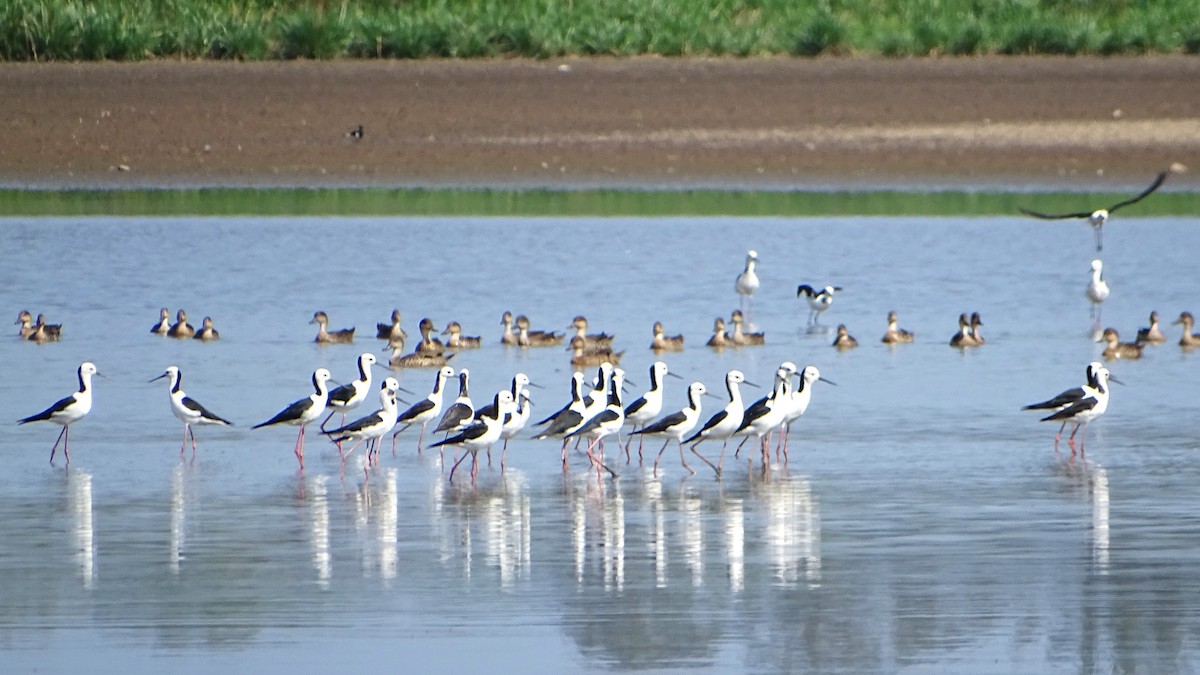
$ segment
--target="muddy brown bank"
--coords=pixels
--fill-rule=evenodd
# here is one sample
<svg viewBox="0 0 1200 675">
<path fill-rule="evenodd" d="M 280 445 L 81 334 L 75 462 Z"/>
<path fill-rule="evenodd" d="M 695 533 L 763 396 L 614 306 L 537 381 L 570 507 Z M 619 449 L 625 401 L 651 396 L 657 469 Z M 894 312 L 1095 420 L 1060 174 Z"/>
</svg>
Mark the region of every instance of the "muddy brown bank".
<svg viewBox="0 0 1200 675">
<path fill-rule="evenodd" d="M 1173 162 L 1191 165 L 1200 147 L 1200 59 L 1184 57 L 1102 58 L 987 58 L 963 59 L 823 59 L 713 60 L 633 59 L 235 63 L 173 62 L 74 64 L 7 64 L 0 67 L 0 118 L 5 126 L 0 151 L 0 184 L 9 187 L 302 186 L 798 187 L 991 184 L 1071 187 L 1138 185 Z M 1173 186 L 1198 187 L 1195 171 L 1173 178 Z M 362 139 L 347 135 L 362 124 Z"/>
</svg>

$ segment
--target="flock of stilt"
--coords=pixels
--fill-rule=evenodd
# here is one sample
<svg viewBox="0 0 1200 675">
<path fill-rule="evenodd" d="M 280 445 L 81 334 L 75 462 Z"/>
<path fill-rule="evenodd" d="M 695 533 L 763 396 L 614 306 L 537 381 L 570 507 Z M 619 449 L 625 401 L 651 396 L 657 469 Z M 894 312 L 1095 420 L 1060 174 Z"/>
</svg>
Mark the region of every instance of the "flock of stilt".
<svg viewBox="0 0 1200 675">
<path fill-rule="evenodd" d="M 662 417 L 664 376 L 671 375 L 665 362 L 657 361 L 650 367 L 650 389 L 627 406 L 623 404 L 624 371 L 617 367 L 624 352 L 613 352 L 611 334 L 588 332 L 588 319 L 577 315 L 569 325 L 572 366 L 599 368 L 589 390 L 582 373 L 574 372 L 568 405 L 533 425 L 543 427 L 534 439 L 562 438 L 562 467 L 568 468 L 567 446 L 587 440 L 584 453 L 597 471 L 617 475 L 604 461 L 604 441 L 629 425 L 633 428 L 624 450 L 629 461 L 632 436 L 638 436 L 639 458 L 644 436 L 665 438 L 654 463 L 655 471 L 663 452 L 675 440 L 683 466 L 693 473 L 683 449 L 684 443 L 719 476 L 729 441 L 736 436 L 757 440 L 764 470 L 770 466 L 770 433 L 779 431 L 774 452 L 786 461 L 789 426 L 807 410 L 815 381 L 826 381 L 814 365 L 801 369 L 787 361 L 775 371 L 770 394 L 745 407 L 739 386 L 747 381 L 742 371 L 730 370 L 725 379 L 729 403 L 700 426 L 702 396 L 709 395 L 701 381 L 689 385 L 687 407 Z M 451 321 L 442 333 L 445 342 L 434 336 L 435 326 L 427 317 L 420 322 L 421 340 L 411 353 L 405 353 L 406 337 L 399 310 L 394 310 L 389 323 L 378 323 L 376 337 L 387 340 L 392 352 L 386 364 L 393 368 L 437 368 L 433 388 L 427 396 L 402 412 L 398 406 L 399 382 L 393 377 L 385 378 L 379 390 L 380 409 L 348 424 L 345 416 L 369 397 L 376 357 L 368 352 L 359 356 L 357 380 L 329 390 L 330 371 L 319 367 L 312 375 L 314 393 L 295 402 L 255 428 L 284 424 L 299 426 L 294 452 L 303 470 L 305 427 L 327 413 L 319 428 L 337 444 L 343 463 L 363 442 L 367 444 L 368 468 L 378 463 L 380 440 L 391 432 L 394 454 L 397 434 L 419 424 L 418 452 L 422 451 L 427 425 L 437 420 L 432 432 L 447 434 L 429 447 L 462 446 L 472 458 L 471 478 L 477 474 L 478 452 L 513 438 L 527 426 L 531 413 L 530 378 L 519 372 L 508 389 L 496 393 L 491 404 L 476 410 L 469 396 L 469 370 L 455 371 L 448 363 L 458 351 L 481 347 L 481 338 L 462 335 L 461 324 Z M 1108 382 L 1118 382 L 1101 363 L 1087 365 L 1084 384 L 1026 409 L 1054 411 L 1042 420 L 1063 422 L 1054 443 L 1056 448 L 1067 423 L 1074 424 L 1068 442 L 1075 456 L 1074 435 L 1108 408 Z M 718 348 L 765 344 L 765 335 L 747 330 L 750 301 L 760 285 L 756 272 L 757 252 L 750 250 L 734 285 L 743 307 L 733 312 L 728 324 L 719 316 L 706 346 Z M 79 390 L 39 413 L 18 422 L 50 421 L 63 427 L 51 453 L 51 463 L 61 441 L 68 460 L 69 425 L 90 413 L 95 365 L 87 361 L 78 367 Z M 185 424 L 181 455 L 190 439 L 194 457 L 197 446 L 192 425 L 230 425 L 229 421 L 215 414 L 182 392 L 180 368 L 171 365 L 157 379 L 168 379 L 172 413 Z M 566 333 L 532 330 L 529 318 L 505 312 L 501 319 L 501 344 L 524 348 L 563 345 Z M 1139 358 L 1145 345 L 1165 343 L 1157 312 L 1150 312 L 1150 326 L 1139 331 L 1136 343 L 1121 343 L 1116 329 L 1103 330 L 1105 359 Z M 188 324 L 186 311 L 179 309 L 173 324 L 165 307 L 150 332 L 168 337 L 210 341 L 220 339 L 210 317 L 205 317 L 200 331 Z M 1086 218 L 1095 230 L 1097 251 L 1102 247 L 1101 229 L 1111 212 L 1144 199 L 1161 185 L 1169 173 L 1164 171 L 1141 194 L 1102 210 L 1052 215 L 1021 209 L 1037 218 Z M 18 316 L 19 338 L 39 342 L 59 340 L 62 328 L 24 310 Z M 810 305 L 809 324 L 816 325 L 842 287 L 799 285 L 796 293 Z M 983 346 L 980 314 L 960 314 L 958 331 L 948 341 L 953 348 Z M 1099 307 L 1109 295 L 1101 260 L 1093 260 L 1087 292 L 1098 332 Z M 351 343 L 356 329 L 328 330 L 328 314 L 318 310 L 309 322 L 318 326 L 317 343 Z M 683 350 L 683 336 L 666 336 L 661 322 L 654 322 L 651 348 L 657 352 Z M 888 312 L 883 344 L 913 343 L 914 334 L 899 327 L 896 312 Z M 1194 316 L 1185 310 L 1175 322 L 1183 326 L 1182 348 L 1200 347 L 1200 335 L 1193 334 Z M 722 440 L 721 454 L 715 464 L 696 449 L 705 440 Z M 848 349 L 859 345 L 844 325 L 838 325 L 833 347 Z M 450 379 L 458 376 L 459 396 L 445 406 L 445 387 Z M 341 411 L 342 425 L 326 430 L 327 423 Z M 354 441 L 349 450 L 342 450 L 345 441 Z M 449 472 L 452 479 L 461 458 Z"/>
</svg>

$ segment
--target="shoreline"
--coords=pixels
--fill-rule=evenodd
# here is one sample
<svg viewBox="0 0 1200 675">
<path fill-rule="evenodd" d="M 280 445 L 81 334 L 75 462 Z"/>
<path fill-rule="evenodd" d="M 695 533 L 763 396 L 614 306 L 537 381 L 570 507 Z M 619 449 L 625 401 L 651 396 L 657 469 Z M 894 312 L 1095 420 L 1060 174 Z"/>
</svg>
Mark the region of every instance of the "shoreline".
<svg viewBox="0 0 1200 675">
<path fill-rule="evenodd" d="M 0 109 L 8 131 L 0 152 L 0 189 L 84 189 L 307 188 L 609 189 L 892 190 L 915 186 L 931 190 L 998 189 L 1075 191 L 1124 190 L 1143 185 L 1158 171 L 1200 155 L 1200 62 L 1192 56 L 1133 57 L 996 57 L 901 59 L 594 59 L 474 61 L 360 61 L 245 63 L 152 61 L 139 63 L 3 64 L 0 80 Z M 1200 177 L 1187 172 L 1173 176 L 1168 189 L 1200 191 Z M 365 127 L 361 141 L 346 136 L 359 123 Z"/>
</svg>

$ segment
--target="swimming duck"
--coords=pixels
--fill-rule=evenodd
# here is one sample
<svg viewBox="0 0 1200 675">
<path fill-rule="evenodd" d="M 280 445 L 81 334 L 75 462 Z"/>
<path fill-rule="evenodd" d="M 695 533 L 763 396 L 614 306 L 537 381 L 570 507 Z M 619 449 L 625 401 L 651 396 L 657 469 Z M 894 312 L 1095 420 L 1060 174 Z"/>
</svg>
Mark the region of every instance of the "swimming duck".
<svg viewBox="0 0 1200 675">
<path fill-rule="evenodd" d="M 731 316 L 731 321 L 733 325 L 733 331 L 728 337 L 731 342 L 737 346 L 760 345 L 765 345 L 765 334 L 761 332 L 753 333 L 748 333 L 744 332 L 745 319 L 741 310 L 734 310 Z"/>
<path fill-rule="evenodd" d="M 837 334 L 832 345 L 840 350 L 850 349 L 858 346 L 858 341 L 848 333 L 848 330 L 845 324 L 839 324 L 837 328 Z"/>
<path fill-rule="evenodd" d="M 1136 342 L 1140 343 L 1159 344 L 1166 342 L 1166 336 L 1162 332 L 1159 326 L 1160 317 L 1157 311 L 1152 311 L 1149 316 L 1150 327 L 1140 328 L 1137 334 Z"/>
<path fill-rule="evenodd" d="M 61 336 L 61 324 L 46 324 L 44 314 L 38 314 L 31 333 L 25 339 L 40 343 L 51 341 L 58 341 Z"/>
<path fill-rule="evenodd" d="M 187 339 L 191 338 L 195 335 L 195 331 L 194 327 L 187 323 L 187 313 L 182 308 L 176 312 L 176 323 L 171 326 L 166 333 L 168 337 L 180 339 Z"/>
<path fill-rule="evenodd" d="M 27 338 L 33 332 L 33 328 L 32 324 L 33 318 L 30 312 L 26 311 L 21 311 L 15 324 L 20 326 L 18 333 L 19 338 Z"/>
<path fill-rule="evenodd" d="M 394 308 L 391 314 L 390 323 L 377 323 L 377 338 L 389 340 L 390 342 L 407 339 L 407 334 L 401 326 L 401 322 L 402 318 L 400 310 Z"/>
<path fill-rule="evenodd" d="M 720 349 L 732 344 L 729 340 L 726 334 L 726 323 L 722 317 L 717 317 L 714 322 L 713 334 L 707 342 L 706 346 Z"/>
<path fill-rule="evenodd" d="M 501 336 L 501 344 L 513 346 L 518 345 L 518 338 L 517 334 L 513 332 L 514 317 L 511 311 L 505 311 L 502 316 L 501 323 L 503 330 Z"/>
<path fill-rule="evenodd" d="M 1103 353 L 1104 358 L 1109 360 L 1122 359 L 1139 359 L 1142 355 L 1143 345 L 1134 343 L 1119 343 L 1119 333 L 1114 328 L 1106 328 L 1103 332 L 1103 338 L 1106 344 L 1106 347 Z"/>
<path fill-rule="evenodd" d="M 421 334 L 421 340 L 414 351 L 419 354 L 430 354 L 439 355 L 444 353 L 445 349 L 445 345 L 441 342 L 439 338 L 432 336 L 435 330 L 435 326 L 431 319 L 426 317 L 421 320 L 419 326 L 419 331 Z"/>
<path fill-rule="evenodd" d="M 339 344 L 350 343 L 353 341 L 355 329 L 353 327 L 330 332 L 328 328 L 329 319 L 327 315 L 324 311 L 317 311 L 314 314 L 310 324 L 316 324 L 320 327 L 314 341 L 323 344 Z"/>
<path fill-rule="evenodd" d="M 898 327 L 898 318 L 895 311 L 889 311 L 887 318 L 887 328 L 881 342 L 888 344 L 913 343 L 915 337 L 911 332 Z"/>
<path fill-rule="evenodd" d="M 195 334 L 194 339 L 205 341 L 212 341 L 220 339 L 220 333 L 213 327 L 213 321 L 210 316 L 205 316 L 203 320 L 201 329 Z"/>
<path fill-rule="evenodd" d="M 447 326 L 442 335 L 449 335 L 446 344 L 450 349 L 460 349 L 479 348 L 481 345 L 481 338 L 477 336 L 461 336 L 462 328 L 458 321 L 452 321 Z"/>
<path fill-rule="evenodd" d="M 587 319 L 581 315 L 575 317 L 567 328 L 574 328 L 576 335 L 584 340 L 586 348 L 611 348 L 614 336 L 605 333 L 591 334 L 587 334 L 588 324 Z"/>
<path fill-rule="evenodd" d="M 976 340 L 972 332 L 970 320 L 966 313 L 961 313 L 958 321 L 959 331 L 949 341 L 950 346 L 958 348 L 976 347 L 980 344 Z"/>
<path fill-rule="evenodd" d="M 399 368 L 440 368 L 446 365 L 454 355 L 415 352 L 403 355 L 403 341 L 388 343 L 391 354 L 389 361 L 389 366 L 394 369 Z"/>
<path fill-rule="evenodd" d="M 978 312 L 973 312 L 970 317 L 971 335 L 975 342 L 975 346 L 983 345 L 986 341 L 979 329 L 983 324 L 982 323 L 980 315 Z"/>
<path fill-rule="evenodd" d="M 521 315 L 516 318 L 516 324 L 519 330 L 517 337 L 517 345 L 524 347 L 532 347 L 555 346 L 562 344 L 565 336 L 558 333 L 547 331 L 531 331 L 529 319 L 525 315 Z"/>
<path fill-rule="evenodd" d="M 150 330 L 151 333 L 159 335 L 167 335 L 171 325 L 169 309 L 165 307 L 160 309 L 160 319 Z"/>
<path fill-rule="evenodd" d="M 684 339 L 683 335 L 669 336 L 664 335 L 664 329 L 661 321 L 656 321 L 653 325 L 653 337 L 651 349 L 657 352 L 668 351 L 682 351 L 684 348 Z"/>
<path fill-rule="evenodd" d="M 614 352 L 606 348 L 598 348 L 589 350 L 584 339 L 577 335 L 571 338 L 568 350 L 572 352 L 571 362 L 572 366 L 595 366 L 605 362 L 615 365 L 619 364 L 624 352 Z"/>
<path fill-rule="evenodd" d="M 1179 342 L 1179 346 L 1188 348 L 1200 346 L 1200 334 L 1191 333 L 1194 322 L 1193 314 L 1184 310 L 1174 324 L 1183 326 L 1183 333 Z"/>
</svg>

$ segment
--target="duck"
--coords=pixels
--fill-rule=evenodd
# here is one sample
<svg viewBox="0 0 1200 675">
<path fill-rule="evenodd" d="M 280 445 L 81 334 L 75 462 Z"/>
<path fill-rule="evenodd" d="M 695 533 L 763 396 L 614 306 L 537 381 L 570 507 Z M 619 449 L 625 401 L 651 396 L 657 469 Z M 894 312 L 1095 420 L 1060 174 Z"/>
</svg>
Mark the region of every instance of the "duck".
<svg viewBox="0 0 1200 675">
<path fill-rule="evenodd" d="M 891 344 L 912 343 L 914 340 L 914 334 L 907 330 L 902 329 L 898 327 L 898 319 L 896 311 L 889 311 L 887 318 L 887 328 L 881 340 L 882 343 Z"/>
<path fill-rule="evenodd" d="M 971 328 L 971 322 L 966 313 L 961 313 L 958 322 L 959 330 L 949 341 L 950 346 L 957 348 L 963 348 L 979 346 L 980 342 L 977 342 Z"/>
<path fill-rule="evenodd" d="M 23 339 L 27 338 L 34 330 L 32 325 L 33 317 L 29 311 L 21 311 L 15 324 L 20 326 L 17 336 Z"/>
<path fill-rule="evenodd" d="M 27 340 L 42 343 L 52 341 L 58 341 L 61 336 L 61 324 L 46 324 L 44 314 L 38 314 L 31 333 L 26 338 Z"/>
<path fill-rule="evenodd" d="M 521 315 L 516 318 L 516 324 L 519 330 L 517 337 L 517 344 L 522 347 L 532 347 L 555 346 L 562 344 L 564 340 L 565 336 L 559 333 L 547 331 L 531 331 L 529 319 L 525 315 Z"/>
<path fill-rule="evenodd" d="M 420 354 L 428 354 L 439 355 L 443 354 L 445 350 L 445 346 L 439 338 L 432 336 L 435 330 L 435 326 L 431 319 L 427 317 L 421 320 L 419 324 L 419 331 L 421 334 L 421 340 L 418 344 L 414 352 Z"/>
<path fill-rule="evenodd" d="M 837 328 L 837 334 L 832 344 L 832 346 L 840 350 L 844 350 L 857 347 L 859 343 L 854 337 L 849 334 L 845 324 L 839 324 Z"/>
<path fill-rule="evenodd" d="M 403 341 L 389 343 L 389 347 L 385 351 L 391 350 L 391 355 L 388 362 L 390 367 L 394 369 L 401 368 L 440 368 L 446 365 L 453 356 L 444 354 L 424 353 L 417 351 L 407 354 L 403 353 L 404 345 Z"/>
<path fill-rule="evenodd" d="M 712 347 L 717 349 L 721 349 L 732 344 L 726 334 L 726 323 L 722 317 L 717 317 L 714 321 L 713 334 L 707 342 L 706 346 Z"/>
<path fill-rule="evenodd" d="M 506 311 L 502 314 L 501 325 L 503 328 L 500 341 L 502 345 L 513 346 L 518 345 L 518 338 L 517 334 L 513 332 L 514 317 L 511 311 Z"/>
<path fill-rule="evenodd" d="M 1193 315 L 1189 312 L 1184 310 L 1174 324 L 1183 326 L 1183 332 L 1179 344 L 1182 347 L 1188 348 L 1200 346 L 1200 334 L 1196 334 L 1192 333 L 1192 328 L 1194 324 L 1194 320 Z"/>
<path fill-rule="evenodd" d="M 1104 358 L 1109 360 L 1122 359 L 1139 359 L 1142 355 L 1143 345 L 1136 343 L 1121 343 L 1118 332 L 1112 328 L 1106 328 L 1103 332 L 1103 339 L 1106 343 L 1106 347 L 1103 353 Z"/>
<path fill-rule="evenodd" d="M 469 349 L 481 347 L 481 338 L 477 336 L 461 336 L 462 328 L 459 322 L 455 321 L 450 321 L 442 335 L 449 335 L 446 344 L 450 349 Z M 513 395 L 518 396 L 519 392 Z"/>
<path fill-rule="evenodd" d="M 314 341 L 321 344 L 344 344 L 353 342 L 355 327 L 328 332 L 328 328 L 329 318 L 325 311 L 317 311 L 314 314 L 310 324 L 316 324 L 320 327 Z"/>
<path fill-rule="evenodd" d="M 1151 311 L 1149 317 L 1150 327 L 1140 328 L 1137 334 L 1136 342 L 1150 344 L 1160 344 L 1166 342 L 1166 336 L 1162 332 L 1159 326 L 1160 317 L 1157 311 Z"/>
<path fill-rule="evenodd" d="M 587 320 L 584 316 L 580 315 L 574 318 L 568 328 L 574 328 L 576 335 L 584 340 L 586 348 L 611 348 L 614 336 L 605 333 L 591 334 L 587 334 L 588 324 Z"/>
<path fill-rule="evenodd" d="M 605 362 L 618 365 L 624 352 L 614 352 L 609 349 L 598 348 L 589 350 L 584 339 L 576 334 L 570 341 L 568 351 L 572 352 L 571 362 L 572 366 L 595 366 Z"/>
<path fill-rule="evenodd" d="M 670 336 L 665 336 L 662 321 L 656 321 L 653 325 L 653 339 L 650 348 L 656 352 L 669 351 L 682 351 L 684 348 L 684 338 L 682 335 Z"/>
<path fill-rule="evenodd" d="M 971 334 L 975 341 L 977 346 L 985 344 L 986 340 L 982 335 L 979 329 L 983 324 L 979 312 L 973 312 L 970 317 Z"/>
<path fill-rule="evenodd" d="M 178 339 L 189 339 L 195 336 L 195 328 L 187 323 L 187 314 L 185 310 L 181 309 L 176 312 L 176 323 L 171 326 L 167 332 L 167 336 Z"/>
<path fill-rule="evenodd" d="M 154 324 L 150 330 L 151 334 L 163 335 L 167 335 L 171 326 L 169 309 L 165 307 L 160 309 L 159 319 L 158 323 Z"/>
<path fill-rule="evenodd" d="M 220 339 L 220 334 L 213 326 L 213 321 L 210 316 L 205 316 L 203 320 L 201 329 L 195 335 L 193 339 L 205 341 L 214 341 Z"/>
<path fill-rule="evenodd" d="M 733 325 L 733 331 L 728 337 L 733 344 L 738 346 L 765 345 L 765 334 L 761 332 L 751 333 L 744 332 L 745 319 L 741 310 L 733 310 L 731 317 L 731 322 Z"/>
<path fill-rule="evenodd" d="M 377 339 L 385 339 L 392 343 L 398 339 L 402 341 L 408 337 L 406 331 L 401 327 L 402 316 L 399 309 L 393 309 L 390 319 L 390 323 L 377 323 Z"/>
</svg>

